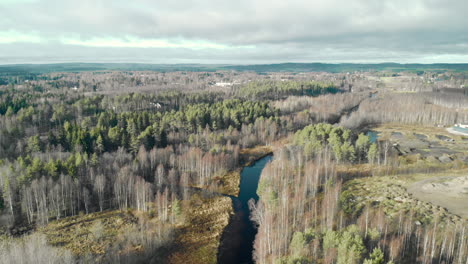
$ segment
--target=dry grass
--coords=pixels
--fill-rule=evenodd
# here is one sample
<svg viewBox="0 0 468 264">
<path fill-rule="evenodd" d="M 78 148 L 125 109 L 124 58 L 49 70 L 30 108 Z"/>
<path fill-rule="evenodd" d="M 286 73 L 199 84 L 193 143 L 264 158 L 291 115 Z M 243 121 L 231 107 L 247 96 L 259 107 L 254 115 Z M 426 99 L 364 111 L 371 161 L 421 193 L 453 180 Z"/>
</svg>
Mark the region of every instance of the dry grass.
<svg viewBox="0 0 468 264">
<path fill-rule="evenodd" d="M 233 213 L 231 199 L 227 197 L 217 196 L 210 198 L 203 198 L 195 194 L 188 205 L 186 213 L 186 219 L 185 223 L 177 228 L 175 244 L 168 262 L 173 264 L 192 263 L 201 263 L 205 264 L 212 263 L 216 263 L 219 244 L 224 229 L 228 224 L 230 217 Z"/>
<path fill-rule="evenodd" d="M 379 132 L 379 140 L 389 140 L 393 143 L 397 143 L 399 148 L 404 150 L 402 155 L 398 157 L 398 167 L 388 167 L 365 164 L 349 166 L 345 165 L 338 166 L 337 171 L 346 175 L 352 175 L 351 180 L 344 184 L 343 200 L 345 207 L 352 208 L 356 212 L 368 205 L 382 207 L 387 215 L 397 217 L 401 213 L 408 214 L 413 211 L 416 219 L 423 223 L 429 223 L 435 220 L 447 223 L 456 223 L 464 220 L 442 207 L 429 202 L 416 199 L 407 191 L 408 187 L 416 182 L 435 177 L 468 175 L 468 165 L 462 160 L 468 153 L 468 143 L 460 136 L 449 134 L 444 128 L 394 124 L 384 124 L 372 130 Z M 443 156 L 451 157 L 452 162 L 443 162 L 439 159 Z M 392 175 L 390 176 L 383 176 L 367 177 L 371 175 Z M 447 137 L 455 141 L 446 140 L 440 136 Z M 412 171 L 422 171 L 425 173 L 412 173 Z M 426 138 L 421 140 L 423 134 Z"/>
<path fill-rule="evenodd" d="M 216 263 L 219 244 L 224 229 L 228 224 L 233 211 L 231 198 L 215 194 L 211 197 L 204 197 L 195 193 L 190 200 L 183 203 L 183 220 L 170 227 L 175 229 L 175 241 L 169 251 L 168 263 Z M 158 221 L 150 218 L 145 214 L 129 210 L 125 211 L 113 210 L 65 218 L 51 223 L 37 231 L 46 235 L 48 241 L 51 245 L 68 249 L 75 255 L 81 256 L 90 255 L 103 256 L 110 247 L 121 239 L 121 235 L 135 226 L 138 222 L 139 217 L 145 217 L 151 221 Z M 218 190 L 221 194 L 237 196 L 239 192 L 240 174 L 242 167 L 218 177 L 217 181 L 221 184 Z M 240 154 L 242 166 L 248 165 L 264 156 L 272 153 L 272 147 L 262 146 L 248 149 L 243 149 Z M 143 246 L 136 245 L 123 249 L 122 254 L 127 254 L 144 251 Z"/>
<path fill-rule="evenodd" d="M 407 192 L 407 188 L 412 184 L 419 181 L 433 177 L 454 176 L 468 175 L 468 169 L 462 169 L 460 170 L 452 170 L 441 173 L 427 174 L 420 173 L 391 176 L 384 176 L 357 178 L 346 182 L 343 189 L 345 198 L 342 202 L 349 203 L 345 206 L 353 207 L 356 212 L 370 204 L 376 207 L 381 206 L 387 215 L 397 217 L 401 213 L 407 214 L 413 212 L 416 219 L 423 223 L 429 223 L 433 221 L 437 218 L 439 222 L 454 223 L 463 221 L 463 219 L 449 212 L 444 208 L 433 204 L 415 199 L 412 195 Z"/>
<path fill-rule="evenodd" d="M 220 176 L 215 179 L 219 184 L 218 192 L 227 195 L 236 196 L 239 194 L 240 176 L 243 167 L 241 167 Z M 273 152 L 273 148 L 269 146 L 257 146 L 259 147 L 243 149 L 240 152 L 240 162 L 242 166 L 249 166 L 250 165 L 257 160 Z"/>
<path fill-rule="evenodd" d="M 184 225 L 178 227 L 175 244 L 173 251 L 169 259 L 169 263 L 177 264 L 182 263 L 216 263 L 218 250 L 221 237 L 224 230 L 228 223 L 233 211 L 232 202 L 230 198 L 221 196 L 215 196 L 211 198 L 204 198 L 197 195 L 194 195 L 187 206 L 186 211 L 186 220 Z M 239 192 L 240 176 L 242 167 L 218 177 L 217 182 L 221 183 L 218 192 L 227 195 L 237 196 Z M 240 153 L 241 166 L 248 166 L 253 162 L 263 157 L 272 153 L 273 149 L 269 146 L 259 146 L 254 148 L 242 149 Z"/>
<path fill-rule="evenodd" d="M 223 196 L 205 197 L 195 193 L 191 200 L 184 203 L 182 220 L 166 228 L 175 228 L 175 240 L 169 251 L 169 263 L 216 263 L 219 244 L 222 233 L 228 222 L 233 211 L 231 199 Z M 76 256 L 95 255 L 98 260 L 115 244 L 125 241 L 120 241 L 126 237 L 121 235 L 134 230 L 141 218 L 154 222 L 157 218 L 151 218 L 145 213 L 128 210 L 124 211 L 113 210 L 103 212 L 65 218 L 51 223 L 37 231 L 46 235 L 48 241 L 51 245 L 68 249 Z M 122 249 L 118 254 L 129 255 L 145 251 L 143 245 L 132 244 Z"/>
<path fill-rule="evenodd" d="M 436 137 L 438 135 L 446 136 L 453 139 L 458 143 L 463 141 L 463 135 L 455 135 L 450 133 L 443 127 L 423 126 L 409 125 L 388 123 L 381 125 L 373 130 L 382 133 L 378 138 L 386 139 L 390 137 L 391 132 L 399 132 L 401 133 L 410 139 L 414 137 L 414 133 L 426 135 L 428 140 L 432 140 L 436 141 L 440 143 L 446 143 L 450 145 L 451 142 L 447 142 Z"/>
<path fill-rule="evenodd" d="M 240 152 L 240 161 L 242 166 L 248 166 L 252 164 L 254 162 L 263 157 L 272 153 L 273 151 L 273 147 L 269 146 L 258 146 L 258 147 L 243 149 Z"/>
<path fill-rule="evenodd" d="M 238 195 L 240 190 L 239 188 L 241 168 L 234 170 L 225 174 L 220 177 L 216 181 L 220 183 L 220 187 L 218 188 L 218 192 L 227 195 L 236 196 Z"/>
<path fill-rule="evenodd" d="M 134 224 L 139 220 L 131 213 L 114 210 L 78 216 L 69 217 L 56 221 L 52 222 L 43 228 L 38 230 L 46 235 L 48 241 L 51 245 L 63 247 L 69 250 L 76 255 L 94 254 L 99 255 L 104 254 L 107 247 L 116 240 L 119 234 Z"/>
</svg>

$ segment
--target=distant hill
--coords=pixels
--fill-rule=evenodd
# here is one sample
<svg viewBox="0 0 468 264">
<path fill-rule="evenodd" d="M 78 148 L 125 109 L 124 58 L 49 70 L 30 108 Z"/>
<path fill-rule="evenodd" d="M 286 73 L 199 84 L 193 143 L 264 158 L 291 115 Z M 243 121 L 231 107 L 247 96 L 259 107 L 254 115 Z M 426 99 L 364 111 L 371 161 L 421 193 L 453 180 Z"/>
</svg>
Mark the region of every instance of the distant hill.
<svg viewBox="0 0 468 264">
<path fill-rule="evenodd" d="M 163 72 L 186 71 L 215 71 L 221 69 L 218 65 L 180 64 L 167 65 L 163 64 L 152 64 L 130 63 L 59 63 L 55 64 L 22 64 L 0 65 L 0 74 L 7 74 L 30 73 L 37 74 L 55 72 L 72 72 L 95 71 L 158 71 Z"/>
<path fill-rule="evenodd" d="M 227 66 L 223 68 L 241 71 L 272 72 L 343 72 L 366 71 L 383 71 L 383 70 L 399 72 L 400 71 L 438 71 L 443 70 L 464 71 L 468 71 L 468 64 L 405 64 L 391 63 L 369 64 L 343 63 L 336 64 L 318 63 L 284 63 L 280 64 L 257 65 L 233 66 Z"/>
<path fill-rule="evenodd" d="M 152 64 L 130 63 L 60 63 L 56 64 L 26 64 L 0 65 L 0 75 L 6 75 L 24 73 L 39 74 L 53 72 L 71 72 L 94 71 L 158 71 L 163 72 L 186 71 L 211 71 L 224 70 L 247 71 L 252 71 L 260 73 L 271 72 L 333 72 L 378 71 L 392 71 L 396 72 L 405 71 L 445 71 L 449 70 L 454 71 L 468 71 L 468 63 L 460 64 L 405 64 L 391 63 L 369 64 L 345 63 L 334 64 L 322 63 L 292 63 L 270 64 L 248 65 L 191 64 Z"/>
</svg>

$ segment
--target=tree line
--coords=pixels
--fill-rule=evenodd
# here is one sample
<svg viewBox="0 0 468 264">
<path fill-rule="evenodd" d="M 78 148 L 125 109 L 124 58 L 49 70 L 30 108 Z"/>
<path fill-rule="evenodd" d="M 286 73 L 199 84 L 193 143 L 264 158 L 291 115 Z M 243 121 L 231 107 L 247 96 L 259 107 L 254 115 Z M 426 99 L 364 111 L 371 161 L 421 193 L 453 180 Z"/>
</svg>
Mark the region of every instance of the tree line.
<svg viewBox="0 0 468 264">
<path fill-rule="evenodd" d="M 282 99 L 288 96 L 316 96 L 329 93 L 333 94 L 341 92 L 341 90 L 331 83 L 324 83 L 313 81 L 275 81 L 271 80 L 269 81 L 258 81 L 250 82 L 240 87 L 238 93 L 242 96 L 249 98 L 275 100 Z"/>
<path fill-rule="evenodd" d="M 371 144 L 365 135 L 354 135 L 350 130 L 325 124 L 317 124 L 296 132 L 290 144 L 274 152 L 274 160 L 265 167 L 262 173 L 258 191 L 260 199 L 257 204 L 251 203 L 252 218 L 258 225 L 258 233 L 255 240 L 255 250 L 254 254 L 256 263 L 418 263 L 465 263 L 467 249 L 466 226 L 463 222 L 453 223 L 440 221 L 436 216 L 428 223 L 419 222 L 415 211 L 401 212 L 391 215 L 384 212 L 382 203 L 376 201 L 359 210 L 348 207 L 348 193 L 343 191 L 349 177 L 348 173 L 342 171 L 342 163 L 369 163 L 373 160 L 383 160 L 389 158 L 381 144 Z M 344 154 L 349 149 L 355 150 Z"/>
</svg>

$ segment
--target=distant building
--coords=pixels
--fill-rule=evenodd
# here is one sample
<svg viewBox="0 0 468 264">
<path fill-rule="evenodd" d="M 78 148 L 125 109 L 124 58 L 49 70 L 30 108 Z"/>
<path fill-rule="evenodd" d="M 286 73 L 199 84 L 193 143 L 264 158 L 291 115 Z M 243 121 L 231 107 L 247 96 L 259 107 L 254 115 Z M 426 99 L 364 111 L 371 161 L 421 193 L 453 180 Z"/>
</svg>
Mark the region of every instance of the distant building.
<svg viewBox="0 0 468 264">
<path fill-rule="evenodd" d="M 215 85 L 215 86 L 219 86 L 223 87 L 232 86 L 232 83 L 217 82 Z"/>
<path fill-rule="evenodd" d="M 159 103 L 154 103 L 152 102 L 149 104 L 157 108 L 158 109 L 159 109 L 163 106 Z"/>
</svg>

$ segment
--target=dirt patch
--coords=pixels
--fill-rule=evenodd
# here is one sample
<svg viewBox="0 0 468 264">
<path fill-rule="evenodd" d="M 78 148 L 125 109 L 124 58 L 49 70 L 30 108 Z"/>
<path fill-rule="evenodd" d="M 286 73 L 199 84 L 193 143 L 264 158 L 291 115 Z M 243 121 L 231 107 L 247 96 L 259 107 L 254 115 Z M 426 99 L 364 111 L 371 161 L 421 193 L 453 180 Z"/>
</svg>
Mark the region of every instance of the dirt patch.
<svg viewBox="0 0 468 264">
<path fill-rule="evenodd" d="M 468 169 L 460 169 L 431 174 L 423 173 L 405 174 L 389 176 L 360 177 L 347 181 L 344 185 L 341 200 L 343 208 L 352 214 L 357 213 L 368 205 L 375 207 L 382 207 L 387 216 L 394 217 L 398 217 L 400 213 L 413 214 L 414 219 L 424 224 L 431 224 L 435 219 L 439 223 L 451 224 L 466 223 L 468 218 L 466 214 L 468 210 L 466 203 L 468 196 L 466 186 L 468 179 Z M 421 191 L 423 186 L 425 187 L 425 192 Z"/>
<path fill-rule="evenodd" d="M 468 176 L 447 176 L 445 177 L 436 177 L 417 182 L 408 187 L 408 192 L 412 194 L 416 198 L 420 200 L 429 202 L 436 205 L 446 208 L 451 212 L 465 218 L 468 218 Z"/>
<path fill-rule="evenodd" d="M 468 155 L 468 141 L 464 141 L 462 136 L 457 136 L 449 133 L 443 128 L 433 127 L 415 126 L 396 124 L 384 124 L 376 128 L 373 129 L 379 133 L 379 140 L 388 140 L 394 143 L 398 144 L 398 150 L 403 155 L 414 155 L 419 154 L 420 159 L 438 162 L 438 163 L 465 162 Z"/>
</svg>

